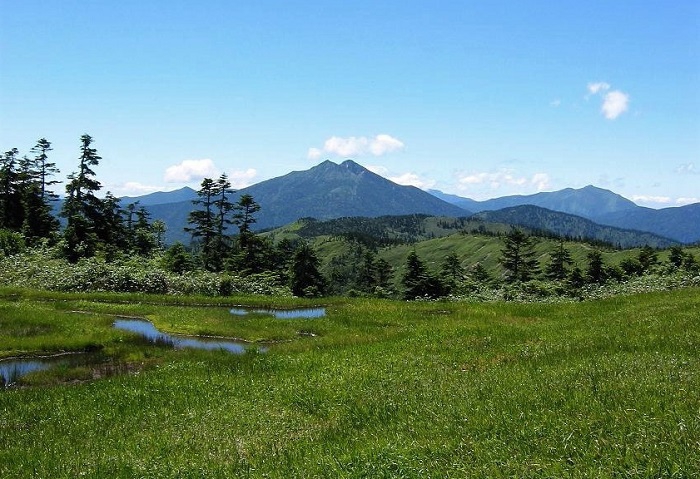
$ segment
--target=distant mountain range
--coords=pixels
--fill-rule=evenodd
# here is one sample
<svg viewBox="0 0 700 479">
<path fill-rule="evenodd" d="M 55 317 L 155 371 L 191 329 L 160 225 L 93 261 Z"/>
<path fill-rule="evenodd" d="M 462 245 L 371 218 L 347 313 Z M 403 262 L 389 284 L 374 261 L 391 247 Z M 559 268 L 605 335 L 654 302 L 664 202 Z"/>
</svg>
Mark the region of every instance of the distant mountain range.
<svg viewBox="0 0 700 479">
<path fill-rule="evenodd" d="M 474 212 L 491 211 L 525 205 L 532 205 L 558 212 L 580 216 L 599 224 L 630 230 L 649 232 L 682 243 L 690 244 L 700 241 L 700 203 L 677 207 L 654 209 L 642 207 L 613 192 L 590 185 L 580 189 L 569 188 L 553 192 L 545 192 L 523 196 L 508 196 L 482 201 L 477 201 L 432 190 L 431 193 L 446 201 Z"/>
<path fill-rule="evenodd" d="M 479 201 L 434 191 L 426 192 L 415 187 L 399 185 L 372 172 L 351 160 L 338 164 L 327 160 L 305 171 L 297 171 L 238 190 L 238 194 L 249 194 L 262 206 L 255 225 L 258 230 L 283 226 L 304 217 L 322 220 L 344 217 L 371 217 L 419 214 L 452 217 L 468 217 L 475 213 L 508 209 L 500 214 L 481 215 L 482 220 L 508 222 L 572 237 L 584 237 L 606 241 L 604 237 L 627 238 L 619 244 L 631 246 L 649 243 L 655 245 L 700 242 L 700 204 L 657 210 L 642 207 L 610 191 L 592 186 L 526 196 L 510 196 L 484 201 Z M 166 242 L 190 241 L 183 229 L 187 224 L 187 216 L 194 208 L 192 200 L 197 198 L 197 192 L 189 187 L 170 192 L 160 192 L 138 197 L 123 198 L 124 203 L 137 201 L 148 209 L 154 219 L 162 219 L 167 225 Z M 610 233 L 615 229 L 636 230 L 653 234 L 647 237 L 629 231 L 620 235 Z M 523 209 L 514 208 L 529 204 L 533 208 Z M 558 224 L 556 232 L 550 228 Z M 609 229 L 593 227 L 604 225 Z"/>
<path fill-rule="evenodd" d="M 429 192 L 446 201 L 476 213 L 483 211 L 490 211 L 524 205 L 532 205 L 551 210 L 580 216 L 594 221 L 600 214 L 618 214 L 632 211 L 640 207 L 631 201 L 610 191 L 589 185 L 580 189 L 567 188 L 556 192 L 543 192 L 531 195 L 523 195 L 507 196 L 483 201 L 479 201 L 452 195 L 447 195 L 435 190 Z"/>
</svg>

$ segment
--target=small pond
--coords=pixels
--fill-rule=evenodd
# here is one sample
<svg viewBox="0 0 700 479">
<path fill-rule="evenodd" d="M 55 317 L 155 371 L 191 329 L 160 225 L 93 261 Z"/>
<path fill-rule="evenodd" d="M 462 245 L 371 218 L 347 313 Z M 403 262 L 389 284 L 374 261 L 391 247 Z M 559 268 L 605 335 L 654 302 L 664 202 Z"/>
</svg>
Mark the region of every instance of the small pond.
<svg viewBox="0 0 700 479">
<path fill-rule="evenodd" d="M 326 315 L 325 307 L 297 309 L 256 309 L 240 307 L 231 309 L 230 313 L 237 316 L 243 316 L 249 314 L 258 314 L 271 315 L 278 319 L 311 319 L 323 317 Z"/>
<path fill-rule="evenodd" d="M 209 350 L 221 350 L 236 354 L 244 353 L 249 344 L 242 342 L 217 338 L 195 337 L 171 334 L 160 332 L 151 322 L 142 319 L 124 318 L 117 318 L 113 324 L 114 328 L 139 334 L 151 343 L 163 345 L 177 349 L 190 348 Z M 35 371 L 44 370 L 61 365 L 91 364 L 92 355 L 79 354 L 65 355 L 50 357 L 0 360 L 0 388 L 11 386 L 23 376 Z M 258 347 L 259 351 L 264 352 L 266 348 Z"/>
<path fill-rule="evenodd" d="M 170 334 L 161 332 L 149 321 L 140 319 L 122 318 L 118 318 L 114 323 L 115 328 L 132 332 L 139 334 L 154 344 L 162 344 L 171 346 L 176 349 L 191 348 L 210 350 L 223 350 L 237 354 L 241 354 L 245 352 L 247 344 L 243 342 L 228 340 L 217 338 L 194 337 Z"/>
<path fill-rule="evenodd" d="M 63 353 L 52 356 L 19 358 L 15 358 L 0 360 L 0 388 L 13 386 L 20 378 L 32 372 L 46 370 L 58 366 L 65 366 L 72 367 L 82 365 L 92 364 L 96 362 L 98 356 L 92 353 L 80 352 L 75 353 Z"/>
<path fill-rule="evenodd" d="M 40 359 L 13 359 L 0 361 L 0 384 L 9 386 L 16 382 L 19 378 L 31 372 L 47 369 L 65 359 L 61 358 L 42 358 Z"/>
</svg>

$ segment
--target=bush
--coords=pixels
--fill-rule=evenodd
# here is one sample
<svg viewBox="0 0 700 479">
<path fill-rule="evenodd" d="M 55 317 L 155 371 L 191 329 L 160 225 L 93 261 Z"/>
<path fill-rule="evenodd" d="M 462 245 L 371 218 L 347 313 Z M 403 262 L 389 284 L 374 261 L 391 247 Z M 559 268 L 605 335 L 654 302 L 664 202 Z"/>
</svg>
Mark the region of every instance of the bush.
<svg viewBox="0 0 700 479">
<path fill-rule="evenodd" d="M 82 259 L 75 264 L 70 264 L 64 259 L 52 257 L 51 249 L 36 249 L 26 254 L 0 258 L 0 285 L 13 286 L 67 292 L 138 292 L 160 294 L 226 296 L 237 293 L 285 296 L 292 295 L 288 288 L 280 284 L 278 276 L 272 273 L 264 273 L 248 276 L 223 275 L 216 273 L 200 271 L 186 271 L 181 274 L 166 271 L 158 266 L 159 261 L 140 258 L 121 258 L 112 262 L 97 258 Z"/>
<path fill-rule="evenodd" d="M 0 257 L 5 256 L 10 256 L 18 254 L 24 251 L 26 245 L 23 236 L 19 233 L 5 229 L 0 229 Z"/>
</svg>

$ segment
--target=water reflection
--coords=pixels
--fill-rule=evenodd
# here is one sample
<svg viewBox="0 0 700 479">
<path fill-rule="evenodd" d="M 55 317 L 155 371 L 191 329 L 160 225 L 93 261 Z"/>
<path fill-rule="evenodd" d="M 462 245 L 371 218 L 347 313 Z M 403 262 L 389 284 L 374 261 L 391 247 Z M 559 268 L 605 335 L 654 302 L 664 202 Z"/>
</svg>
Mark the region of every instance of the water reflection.
<svg viewBox="0 0 700 479">
<path fill-rule="evenodd" d="M 326 313 L 325 308 L 320 307 L 318 308 L 292 309 L 262 309 L 240 308 L 234 308 L 230 310 L 230 313 L 237 316 L 244 316 L 248 314 L 260 314 L 271 315 L 278 319 L 310 319 L 324 317 Z"/>
<path fill-rule="evenodd" d="M 160 332 L 151 322 L 144 320 L 136 319 L 118 318 L 114 323 L 115 328 L 132 332 L 137 333 L 152 343 L 171 346 L 176 349 L 191 348 L 210 350 L 224 350 L 232 353 L 239 354 L 245 352 L 246 344 L 242 342 L 213 338 L 191 337 L 171 334 Z"/>
<path fill-rule="evenodd" d="M 56 364 L 59 361 L 56 359 L 13 359 L 0 361 L 0 384 L 9 386 L 16 382 L 21 377 L 32 372 L 47 369 Z"/>
</svg>

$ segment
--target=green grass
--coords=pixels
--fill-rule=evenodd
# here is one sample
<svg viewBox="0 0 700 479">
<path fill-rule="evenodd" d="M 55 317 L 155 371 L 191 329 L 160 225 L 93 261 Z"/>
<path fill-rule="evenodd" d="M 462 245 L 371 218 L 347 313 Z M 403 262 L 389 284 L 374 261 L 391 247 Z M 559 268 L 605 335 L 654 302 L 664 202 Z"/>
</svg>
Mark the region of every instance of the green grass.
<svg viewBox="0 0 700 479">
<path fill-rule="evenodd" d="M 80 320 L 91 338 L 127 360 L 151 362 L 132 373 L 54 386 L 32 386 L 0 392 L 0 477 L 608 477 L 698 477 L 700 468 L 700 289 L 686 289 L 572 304 L 511 304 L 409 303 L 368 299 L 326 300 L 327 318 L 289 322 L 253 316 L 242 320 L 224 316 L 225 306 L 199 308 L 185 304 L 167 305 L 164 300 L 132 305 L 112 298 L 66 297 L 43 301 L 35 294 L 3 295 L 2 312 L 20 308 L 25 313 L 2 317 L 2 349 L 11 337 L 17 348 L 31 349 L 38 336 L 79 345 L 71 330 Z M 263 354 L 251 353 L 238 356 L 217 352 L 159 350 L 139 356 L 136 345 L 105 327 L 110 314 L 144 315 L 168 332 L 215 331 L 252 340 L 285 339 Z M 75 317 L 70 311 L 77 307 L 97 313 Z M 299 331 L 314 332 L 315 337 L 298 335 Z"/>
</svg>

